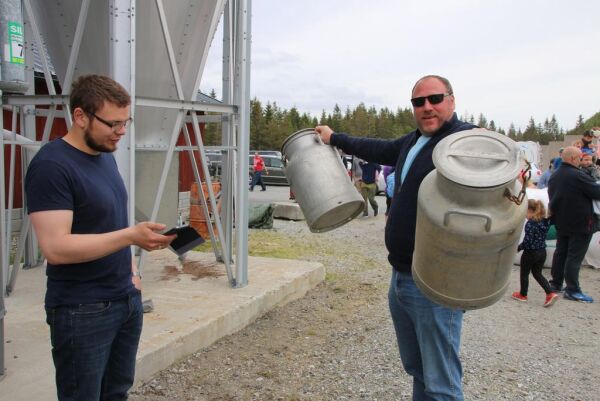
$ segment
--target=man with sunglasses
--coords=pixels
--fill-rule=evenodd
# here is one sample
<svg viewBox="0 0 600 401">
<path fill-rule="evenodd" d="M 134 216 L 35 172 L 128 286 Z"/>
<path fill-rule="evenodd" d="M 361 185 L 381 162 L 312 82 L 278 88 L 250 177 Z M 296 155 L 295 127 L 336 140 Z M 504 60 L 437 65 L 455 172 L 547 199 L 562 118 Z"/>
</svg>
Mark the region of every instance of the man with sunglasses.
<svg viewBox="0 0 600 401">
<path fill-rule="evenodd" d="M 47 260 L 47 288 L 45 306 L 50 333 L 55 370 L 58 400 L 125 400 L 134 380 L 135 360 L 142 327 L 141 279 L 131 255 L 130 246 L 137 245 L 147 250 L 164 249 L 175 237 L 158 234 L 166 228 L 163 224 L 145 222 L 129 227 L 127 212 L 127 192 L 112 154 L 131 120 L 129 112 L 130 96 L 123 87 L 110 78 L 97 75 L 81 76 L 73 83 L 70 96 L 72 126 L 64 136 L 43 146 L 33 159 L 28 169 L 25 184 L 28 211 L 42 251 Z"/>
<path fill-rule="evenodd" d="M 451 84 L 447 79 L 436 75 L 427 75 L 417 81 L 413 88 L 411 101 L 417 126 L 416 130 L 396 140 L 386 140 L 354 137 L 341 133 L 334 133 L 327 125 L 314 128 L 324 142 L 340 148 L 345 152 L 379 164 L 395 166 L 395 188 L 385 230 L 385 241 L 388 252 L 388 259 L 392 266 L 392 278 L 388 296 L 390 310 L 395 329 L 402 362 L 405 369 L 413 378 L 413 401 L 460 401 L 464 400 L 462 388 L 462 370 L 459 353 L 463 311 L 447 308 L 434 303 L 424 296 L 415 284 L 411 275 L 412 256 L 414 248 L 418 190 L 423 179 L 433 169 L 432 152 L 438 142 L 453 133 L 476 128 L 474 125 L 459 121 L 455 113 L 455 101 Z"/>
</svg>

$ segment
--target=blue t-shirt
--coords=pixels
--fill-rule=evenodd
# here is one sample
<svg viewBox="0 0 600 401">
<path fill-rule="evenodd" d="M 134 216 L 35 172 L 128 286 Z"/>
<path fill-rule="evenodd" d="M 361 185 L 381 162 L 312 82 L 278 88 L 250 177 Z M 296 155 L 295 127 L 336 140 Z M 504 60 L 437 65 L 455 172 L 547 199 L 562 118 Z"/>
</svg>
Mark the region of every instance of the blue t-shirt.
<svg viewBox="0 0 600 401">
<path fill-rule="evenodd" d="M 394 193 L 395 179 L 395 172 L 393 172 L 388 175 L 386 185 L 386 195 L 390 198 L 392 198 Z"/>
<path fill-rule="evenodd" d="M 43 146 L 33 159 L 28 169 L 25 182 L 28 213 L 53 210 L 73 210 L 72 234 L 97 234 L 111 232 L 128 227 L 127 206 L 127 192 L 119 172 L 113 155 L 109 153 L 90 155 L 75 148 L 62 139 L 57 139 Z M 46 306 L 50 308 L 57 306 L 100 302 L 118 299 L 136 291 L 131 281 L 131 272 L 132 260 L 130 246 L 96 260 L 82 263 L 55 265 L 48 263 L 46 272 L 47 278 Z"/>
<path fill-rule="evenodd" d="M 431 136 L 427 136 L 421 135 L 416 142 L 409 151 L 406 158 L 402 169 L 401 176 L 401 183 L 404 183 L 407 174 L 410 168 L 416 157 L 421 150 L 427 143 L 431 138 Z"/>
</svg>

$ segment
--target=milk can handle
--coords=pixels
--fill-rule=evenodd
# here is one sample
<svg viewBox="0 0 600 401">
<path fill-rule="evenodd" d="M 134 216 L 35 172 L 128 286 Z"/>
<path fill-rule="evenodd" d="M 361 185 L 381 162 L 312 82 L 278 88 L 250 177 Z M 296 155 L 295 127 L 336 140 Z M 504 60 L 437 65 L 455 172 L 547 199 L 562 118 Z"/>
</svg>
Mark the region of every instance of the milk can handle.
<svg viewBox="0 0 600 401">
<path fill-rule="evenodd" d="M 449 222 L 449 216 L 452 214 L 457 214 L 467 216 L 480 217 L 486 220 L 485 230 L 488 232 L 491 230 L 492 219 L 489 215 L 481 213 L 475 213 L 462 210 L 454 209 L 449 209 L 444 215 L 444 220 L 443 222 L 444 226 L 447 226 Z"/>
<path fill-rule="evenodd" d="M 334 152 L 335 152 L 337 159 L 338 157 L 339 163 L 344 169 L 346 169 L 346 165 L 345 167 L 344 164 L 339 156 L 336 149 L 333 145 L 326 145 L 322 140 L 319 134 L 317 133 L 315 133 L 315 141 L 321 145 L 326 146 L 327 146 Z"/>
<path fill-rule="evenodd" d="M 324 145 L 323 140 L 322 142 L 321 136 L 317 133 L 315 132 L 314 138 L 315 136 L 315 141 L 321 144 L 322 145 Z"/>
<path fill-rule="evenodd" d="M 461 157 L 474 158 L 494 160 L 506 161 L 510 162 L 511 156 L 506 154 L 498 153 L 490 153 L 470 151 L 460 150 L 451 150 L 448 152 L 448 156 L 456 156 Z"/>
</svg>

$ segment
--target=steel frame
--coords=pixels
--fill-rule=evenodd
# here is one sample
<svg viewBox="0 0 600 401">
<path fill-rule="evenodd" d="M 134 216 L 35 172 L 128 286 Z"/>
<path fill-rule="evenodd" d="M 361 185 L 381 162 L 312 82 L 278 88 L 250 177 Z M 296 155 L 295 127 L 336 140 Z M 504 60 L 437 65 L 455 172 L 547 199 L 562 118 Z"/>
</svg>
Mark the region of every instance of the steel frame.
<svg viewBox="0 0 600 401">
<path fill-rule="evenodd" d="M 173 82 L 177 90 L 177 99 L 160 99 L 135 96 L 135 58 L 136 0 L 108 0 L 111 14 L 124 13 L 130 18 L 110 19 L 110 34 L 118 44 L 110 47 L 110 74 L 128 89 L 132 97 L 132 117 L 137 107 L 146 107 L 179 110 L 170 134 L 168 147 L 156 146 L 156 150 L 167 150 L 150 220 L 156 219 L 164 189 L 168 171 L 174 152 L 187 151 L 193 163 L 194 176 L 201 189 L 200 171 L 194 159 L 194 150 L 201 155 L 200 165 L 207 184 L 208 199 L 199 191 L 206 217 L 210 215 L 208 209 L 209 202 L 215 218 L 216 234 L 209 221 L 208 227 L 215 256 L 225 265 L 230 285 L 236 289 L 248 284 L 247 226 L 248 220 L 247 208 L 248 198 L 246 180 L 248 176 L 249 132 L 249 117 L 251 0 L 238 0 L 218 1 L 216 10 L 224 10 L 223 104 L 208 104 L 185 98 L 165 15 L 163 0 L 155 0 L 166 50 L 168 54 Z M 9 190 L 9 204 L 5 203 L 6 188 L 4 174 L 0 175 L 0 326 L 0 380 L 4 371 L 4 317 L 5 313 L 4 294 L 9 295 L 14 290 L 21 261 L 27 243 L 36 243 L 28 215 L 23 217 L 14 265 L 8 270 L 11 222 L 7 222 L 7 215 L 11 216 L 14 190 L 15 146 L 22 145 L 24 169 L 30 159 L 26 150 L 40 146 L 49 140 L 52 124 L 55 117 L 62 117 L 70 129 L 71 119 L 68 107 L 69 97 L 67 92 L 72 82 L 88 15 L 90 0 L 82 0 L 63 85 L 63 94 L 56 93 L 37 21 L 32 9 L 31 0 L 22 0 L 27 21 L 41 58 L 44 77 L 49 91 L 49 95 L 17 95 L 3 96 L 0 90 L 0 127 L 4 126 L 1 110 L 9 107 L 13 112 L 12 130 L 4 130 L 0 136 L 0 146 L 10 145 L 11 155 Z M 116 158 L 130 196 L 129 215 L 133 225 L 135 213 L 135 150 L 141 149 L 147 150 L 147 146 L 135 146 L 135 118 L 128 135 L 130 143 Z M 206 159 L 206 149 L 223 149 L 222 210 L 219 214 Z M 200 122 L 222 122 L 222 146 L 204 147 L 199 127 Z M 28 132 L 27 128 L 36 129 L 31 122 L 36 115 L 47 116 L 41 141 L 35 141 L 35 132 Z M 191 121 L 196 145 L 192 146 L 186 123 Z M 175 146 L 182 128 L 187 146 Z M 146 251 L 141 251 L 138 267 L 143 268 Z M 16 132 L 17 114 L 21 117 L 21 135 Z M 199 88 L 203 62 L 194 81 Z M 50 105 L 49 110 L 35 109 L 35 105 Z M 198 112 L 212 112 L 220 115 L 198 115 Z M 0 152 L 0 165 L 4 166 L 4 152 Z M 234 241 L 236 245 L 235 259 L 232 251 Z M 207 57 L 208 45 L 201 57 Z M 231 269 L 235 264 L 235 275 Z"/>
<path fill-rule="evenodd" d="M 4 346 L 5 342 L 4 337 L 4 319 L 6 312 L 4 297 L 5 297 L 5 278 L 8 272 L 8 260 L 5 236 L 6 231 L 5 194 L 5 177 L 4 170 L 0 176 L 0 258 L 1 256 L 0 265 L 0 350 L 0 380 L 4 378 L 6 369 L 5 364 Z M 4 167 L 4 134 L 0 136 L 0 145 L 2 150 L 0 153 L 0 166 Z M 0 127 L 3 127 L 3 111 L 0 109 Z M 0 88 L 0 96 L 2 95 L 2 91 Z M 2 101 L 0 97 L 0 105 Z"/>
</svg>

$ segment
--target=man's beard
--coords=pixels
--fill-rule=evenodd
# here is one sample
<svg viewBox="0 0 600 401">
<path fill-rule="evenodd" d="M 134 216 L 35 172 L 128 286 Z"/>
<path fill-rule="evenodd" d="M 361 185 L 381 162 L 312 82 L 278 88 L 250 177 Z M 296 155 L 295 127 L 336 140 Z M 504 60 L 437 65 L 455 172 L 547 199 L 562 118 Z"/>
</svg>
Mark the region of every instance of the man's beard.
<svg viewBox="0 0 600 401">
<path fill-rule="evenodd" d="M 87 128 L 84 133 L 84 139 L 86 143 L 87 146 L 93 150 L 98 152 L 111 153 L 115 151 L 116 147 L 112 149 L 105 146 L 96 142 Z"/>
</svg>

